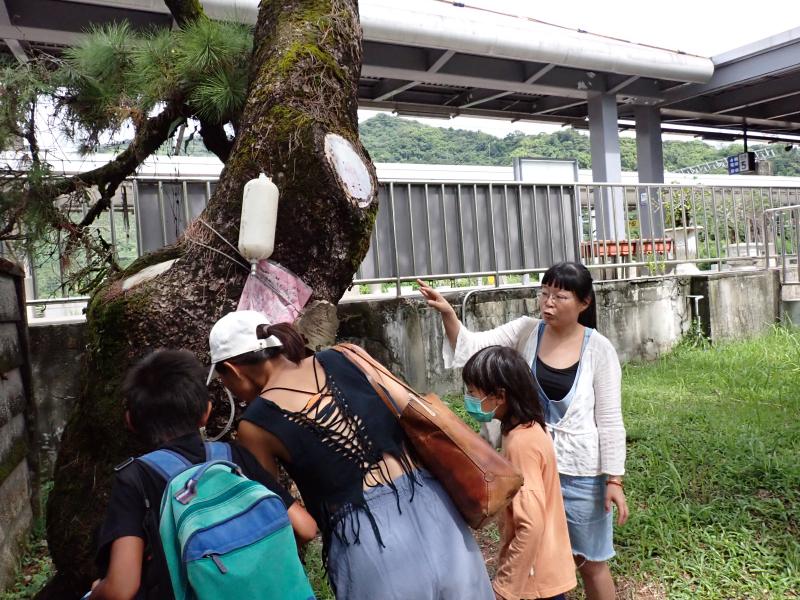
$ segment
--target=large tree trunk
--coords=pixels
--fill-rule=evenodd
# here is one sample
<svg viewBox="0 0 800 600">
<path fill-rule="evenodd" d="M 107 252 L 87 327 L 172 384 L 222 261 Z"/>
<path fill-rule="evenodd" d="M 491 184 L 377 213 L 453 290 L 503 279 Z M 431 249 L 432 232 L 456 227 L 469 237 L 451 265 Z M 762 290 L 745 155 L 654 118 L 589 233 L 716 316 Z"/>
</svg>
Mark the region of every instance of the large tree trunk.
<svg viewBox="0 0 800 600">
<path fill-rule="evenodd" d="M 335 305 L 350 283 L 367 249 L 377 207 L 377 179 L 367 154 L 358 139 L 356 103 L 361 57 L 361 36 L 356 0 L 263 0 L 256 29 L 249 96 L 235 144 L 211 201 L 200 219 L 192 223 L 177 245 L 139 260 L 119 278 L 109 282 L 92 297 L 87 314 L 89 344 L 82 392 L 64 433 L 56 467 L 55 484 L 48 503 L 47 530 L 50 551 L 58 571 L 57 578 L 42 597 L 70 598 L 86 591 L 92 576 L 93 535 L 103 515 L 115 464 L 142 450 L 124 429 L 120 384 L 127 368 L 150 350 L 161 347 L 190 348 L 206 361 L 208 331 L 216 319 L 235 307 L 248 271 L 219 254 L 233 252 L 203 221 L 236 246 L 243 185 L 263 171 L 273 177 L 281 192 L 274 259 L 293 271 L 314 289 L 314 300 Z M 123 281 L 147 266 L 178 258 L 167 271 L 123 291 Z M 350 173 L 334 166 L 343 156 Z"/>
</svg>

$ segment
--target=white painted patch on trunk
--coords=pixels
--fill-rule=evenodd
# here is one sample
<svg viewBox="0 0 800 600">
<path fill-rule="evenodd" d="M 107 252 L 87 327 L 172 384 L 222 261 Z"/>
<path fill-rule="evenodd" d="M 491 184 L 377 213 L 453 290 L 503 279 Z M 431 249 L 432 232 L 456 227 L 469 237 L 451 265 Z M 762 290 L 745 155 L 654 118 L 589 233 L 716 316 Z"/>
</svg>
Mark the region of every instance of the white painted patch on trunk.
<svg viewBox="0 0 800 600">
<path fill-rule="evenodd" d="M 360 208 L 365 208 L 371 203 L 373 196 L 373 186 L 367 165 L 349 141 L 338 134 L 328 133 L 325 138 L 325 150 L 326 156 L 346 191 Z"/>
<path fill-rule="evenodd" d="M 153 279 L 159 275 L 167 271 L 178 259 L 174 259 L 155 264 L 145 268 L 130 277 L 126 278 L 122 284 L 122 290 L 125 291 L 129 290 L 136 286 Z"/>
</svg>

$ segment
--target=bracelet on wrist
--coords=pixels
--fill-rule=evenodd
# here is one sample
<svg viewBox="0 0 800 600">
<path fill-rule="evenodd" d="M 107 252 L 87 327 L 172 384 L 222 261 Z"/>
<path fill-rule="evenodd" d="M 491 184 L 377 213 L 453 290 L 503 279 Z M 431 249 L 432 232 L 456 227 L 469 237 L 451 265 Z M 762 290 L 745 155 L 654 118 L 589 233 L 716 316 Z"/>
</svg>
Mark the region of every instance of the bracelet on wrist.
<svg viewBox="0 0 800 600">
<path fill-rule="evenodd" d="M 613 479 L 607 479 L 606 484 L 607 485 L 614 485 L 618 486 L 623 489 L 624 489 L 624 485 L 622 481 L 621 480 Z"/>
</svg>

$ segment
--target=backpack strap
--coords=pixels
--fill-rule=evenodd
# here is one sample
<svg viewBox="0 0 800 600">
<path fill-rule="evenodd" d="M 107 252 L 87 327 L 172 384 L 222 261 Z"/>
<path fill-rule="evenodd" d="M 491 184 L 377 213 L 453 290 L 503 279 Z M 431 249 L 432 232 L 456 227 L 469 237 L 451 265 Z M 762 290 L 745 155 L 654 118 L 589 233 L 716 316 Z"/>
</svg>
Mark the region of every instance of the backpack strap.
<svg viewBox="0 0 800 600">
<path fill-rule="evenodd" d="M 205 442 L 204 444 L 207 462 L 223 460 L 224 461 L 232 462 L 232 453 L 230 445 L 224 442 Z"/>
<path fill-rule="evenodd" d="M 187 458 L 178 453 L 168 449 L 160 449 L 141 456 L 136 460 L 139 460 L 158 473 L 166 480 L 168 481 L 181 472 L 193 465 Z"/>
</svg>

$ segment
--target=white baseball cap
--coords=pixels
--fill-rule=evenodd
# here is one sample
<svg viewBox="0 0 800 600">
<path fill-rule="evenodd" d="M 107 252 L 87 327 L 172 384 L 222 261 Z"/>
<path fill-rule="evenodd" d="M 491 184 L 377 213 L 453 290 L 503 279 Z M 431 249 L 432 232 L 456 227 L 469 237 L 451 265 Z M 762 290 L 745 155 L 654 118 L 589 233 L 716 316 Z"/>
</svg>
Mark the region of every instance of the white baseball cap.
<svg viewBox="0 0 800 600">
<path fill-rule="evenodd" d="M 212 328 L 209 335 L 209 341 L 211 365 L 207 381 L 207 386 L 214 377 L 216 364 L 237 356 L 266 348 L 283 346 L 281 342 L 275 335 L 262 339 L 257 338 L 257 330 L 259 326 L 271 324 L 261 312 L 250 310 L 231 312 L 219 319 Z"/>
</svg>

